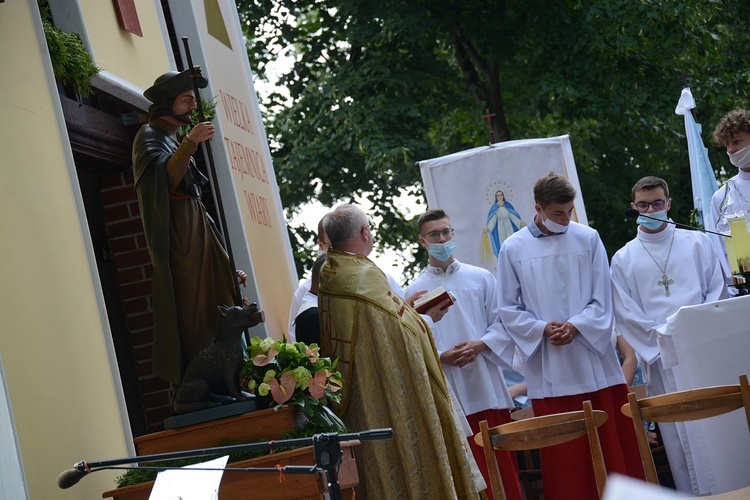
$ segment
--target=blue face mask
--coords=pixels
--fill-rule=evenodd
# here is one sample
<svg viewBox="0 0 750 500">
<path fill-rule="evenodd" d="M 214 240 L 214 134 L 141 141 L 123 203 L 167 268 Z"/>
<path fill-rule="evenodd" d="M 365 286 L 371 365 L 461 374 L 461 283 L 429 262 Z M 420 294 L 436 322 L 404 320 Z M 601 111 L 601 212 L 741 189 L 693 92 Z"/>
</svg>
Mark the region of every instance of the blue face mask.
<svg viewBox="0 0 750 500">
<path fill-rule="evenodd" d="M 428 249 L 428 253 L 432 256 L 441 261 L 444 262 L 450 259 L 454 252 L 456 248 L 456 246 L 453 240 L 450 240 L 444 243 L 430 243 Z"/>
<path fill-rule="evenodd" d="M 647 214 L 646 215 L 660 220 L 654 220 L 650 218 L 645 217 L 641 214 L 637 219 L 637 223 L 647 229 L 651 230 L 655 230 L 660 228 L 668 219 L 666 210 L 663 210 Z"/>
</svg>

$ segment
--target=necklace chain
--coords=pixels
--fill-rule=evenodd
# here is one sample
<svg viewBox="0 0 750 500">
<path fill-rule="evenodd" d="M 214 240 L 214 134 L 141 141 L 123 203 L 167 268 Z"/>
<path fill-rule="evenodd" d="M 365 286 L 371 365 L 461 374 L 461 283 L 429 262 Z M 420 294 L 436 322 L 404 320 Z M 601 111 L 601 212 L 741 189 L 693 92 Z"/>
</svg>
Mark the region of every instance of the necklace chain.
<svg viewBox="0 0 750 500">
<path fill-rule="evenodd" d="M 750 202 L 743 194 L 736 182 L 732 178 L 726 182 L 727 186 L 724 192 L 723 198 L 719 206 L 719 214 L 726 214 L 728 198 L 731 190 L 733 189 L 746 204 L 750 204 Z"/>
<path fill-rule="evenodd" d="M 651 258 L 658 268 L 662 273 L 662 280 L 657 282 L 658 286 L 665 286 L 665 294 L 668 298 L 671 294 L 669 289 L 669 285 L 673 284 L 674 280 L 670 279 L 666 273 L 675 237 L 675 230 L 673 233 L 665 263 L 663 269 L 653 255 L 648 249 L 642 240 L 638 239 L 644 249 Z"/>
</svg>

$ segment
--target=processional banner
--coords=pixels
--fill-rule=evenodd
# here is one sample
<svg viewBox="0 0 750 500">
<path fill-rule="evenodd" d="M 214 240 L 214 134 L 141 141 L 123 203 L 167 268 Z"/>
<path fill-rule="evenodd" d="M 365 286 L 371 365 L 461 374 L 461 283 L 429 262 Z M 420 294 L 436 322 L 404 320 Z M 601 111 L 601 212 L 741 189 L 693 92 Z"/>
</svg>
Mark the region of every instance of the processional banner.
<svg viewBox="0 0 750 500">
<path fill-rule="evenodd" d="M 497 256 L 502 243 L 506 238 L 526 225 L 535 215 L 533 189 L 536 180 L 550 172 L 557 172 L 566 176 L 578 192 L 574 205 L 573 219 L 583 224 L 588 223 L 573 155 L 568 135 L 548 138 L 508 141 L 475 148 L 436 158 L 418 162 L 429 208 L 445 210 L 450 215 L 457 247 L 455 254 L 457 259 L 495 272 Z"/>
</svg>

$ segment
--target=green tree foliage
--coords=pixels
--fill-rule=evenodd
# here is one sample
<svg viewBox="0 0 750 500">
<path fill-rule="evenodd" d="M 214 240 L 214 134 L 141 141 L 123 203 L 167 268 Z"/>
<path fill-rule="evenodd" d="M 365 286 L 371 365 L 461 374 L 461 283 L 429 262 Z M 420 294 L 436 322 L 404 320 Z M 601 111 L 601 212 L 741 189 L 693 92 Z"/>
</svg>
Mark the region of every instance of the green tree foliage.
<svg viewBox="0 0 750 500">
<path fill-rule="evenodd" d="M 570 134 L 590 224 L 598 229 L 610 255 L 633 236 L 634 225 L 621 215 L 628 206 L 630 187 L 640 176 L 653 174 L 666 178 L 672 187 L 674 219 L 687 221 L 692 205 L 683 118 L 673 113 L 682 88 L 689 85 L 698 104 L 697 114 L 715 169 L 728 165 L 725 155 L 709 140 L 712 127 L 727 110 L 750 105 L 749 82 L 750 31 L 745 21 L 745 3 L 739 0 L 639 0 L 627 2 L 616 0 L 528 0 L 523 2 L 461 0 L 238 0 L 252 66 L 262 78 L 267 64 L 283 52 L 294 58 L 294 67 L 279 81 L 289 95 L 274 94 L 263 105 L 282 198 L 290 216 L 303 204 L 315 198 L 327 206 L 365 195 L 375 206 L 380 244 L 401 249 L 415 240 L 414 216 L 404 216 L 393 201 L 403 192 L 421 194 L 421 180 L 414 162 L 488 143 L 489 136 L 481 115 L 489 108 L 496 141 Z M 312 235 L 299 233 L 297 241 L 312 248 Z M 422 250 L 411 246 L 418 259 Z"/>
</svg>

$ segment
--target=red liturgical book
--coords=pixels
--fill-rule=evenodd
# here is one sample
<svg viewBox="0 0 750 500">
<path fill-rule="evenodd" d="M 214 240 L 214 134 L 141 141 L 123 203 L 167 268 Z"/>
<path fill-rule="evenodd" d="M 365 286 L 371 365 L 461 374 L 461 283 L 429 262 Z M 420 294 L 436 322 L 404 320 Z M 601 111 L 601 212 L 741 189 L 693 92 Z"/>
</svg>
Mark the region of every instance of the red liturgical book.
<svg viewBox="0 0 750 500">
<path fill-rule="evenodd" d="M 428 310 L 449 298 L 450 303 L 444 307 L 446 308 L 453 304 L 456 300 L 452 293 L 445 290 L 443 286 L 440 286 L 435 289 L 425 294 L 415 301 L 413 307 L 418 313 L 423 314 Z"/>
</svg>

